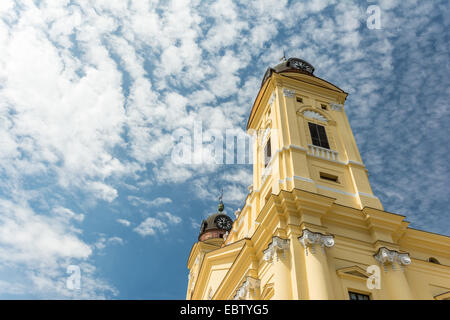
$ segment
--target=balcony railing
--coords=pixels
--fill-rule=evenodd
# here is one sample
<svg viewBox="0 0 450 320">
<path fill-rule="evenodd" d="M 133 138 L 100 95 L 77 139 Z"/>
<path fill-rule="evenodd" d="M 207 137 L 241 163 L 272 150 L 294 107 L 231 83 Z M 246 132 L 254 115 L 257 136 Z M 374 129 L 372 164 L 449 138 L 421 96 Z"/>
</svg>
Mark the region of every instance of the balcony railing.
<svg viewBox="0 0 450 320">
<path fill-rule="evenodd" d="M 261 185 L 264 184 L 264 183 L 268 176 L 272 174 L 272 165 L 270 162 L 269 165 L 264 169 L 261 180 Z"/>
<path fill-rule="evenodd" d="M 309 154 L 319 157 L 324 158 L 329 160 L 333 160 L 337 161 L 338 159 L 338 152 L 336 151 L 317 146 L 309 144 L 308 146 Z"/>
</svg>

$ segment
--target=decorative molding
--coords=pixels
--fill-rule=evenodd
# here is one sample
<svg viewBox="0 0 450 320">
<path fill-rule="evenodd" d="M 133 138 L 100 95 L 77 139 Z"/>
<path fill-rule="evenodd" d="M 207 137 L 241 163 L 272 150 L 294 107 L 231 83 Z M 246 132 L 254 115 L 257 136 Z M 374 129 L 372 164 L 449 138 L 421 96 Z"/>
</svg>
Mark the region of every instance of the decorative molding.
<svg viewBox="0 0 450 320">
<path fill-rule="evenodd" d="M 275 99 L 275 93 L 272 93 L 272 94 L 269 100 L 268 104 L 271 105 L 272 105 Z"/>
<path fill-rule="evenodd" d="M 365 165 L 359 162 L 351 160 L 348 160 L 348 164 L 352 164 L 360 166 L 364 168 L 365 168 Z"/>
<path fill-rule="evenodd" d="M 337 161 L 338 159 L 338 153 L 337 151 L 309 144 L 308 146 L 309 150 L 309 155 L 311 155 L 329 160 Z"/>
<path fill-rule="evenodd" d="M 367 271 L 357 265 L 349 267 L 346 267 L 336 270 L 337 275 L 342 278 L 348 278 L 356 280 L 365 281 L 371 276 L 367 272 Z"/>
<path fill-rule="evenodd" d="M 328 122 L 328 118 L 327 120 L 324 116 L 317 112 L 310 110 L 305 110 L 304 112 L 303 110 L 303 115 L 308 118 L 317 120 L 325 122 Z"/>
<path fill-rule="evenodd" d="M 305 252 L 307 256 L 308 254 L 308 247 L 309 247 L 312 254 L 316 253 L 315 252 L 315 245 L 318 244 L 325 250 L 325 247 L 329 248 L 333 246 L 334 246 L 335 242 L 334 240 L 334 236 L 330 235 L 325 235 L 321 233 L 317 232 L 313 232 L 307 229 L 304 229 L 302 234 L 303 235 L 298 238 L 299 241 L 305 249 Z"/>
<path fill-rule="evenodd" d="M 391 264 L 393 270 L 395 270 L 395 264 L 396 262 L 402 271 L 402 266 L 406 266 L 411 264 L 411 259 L 409 255 L 409 253 L 401 253 L 395 250 L 391 250 L 385 247 L 381 247 L 378 251 L 374 256 L 375 260 L 380 263 L 384 267 L 385 271 L 387 271 L 387 267 Z"/>
<path fill-rule="evenodd" d="M 306 111 L 304 110 L 309 110 L 314 109 L 312 105 L 308 105 L 304 104 L 305 105 L 302 105 L 296 109 L 296 113 L 299 115 L 301 115 L 304 113 L 300 110 Z"/>
<path fill-rule="evenodd" d="M 283 89 L 283 95 L 288 98 L 293 98 L 295 93 L 295 91 L 293 90 L 288 89 L 284 88 Z"/>
<path fill-rule="evenodd" d="M 278 261 L 280 257 L 280 252 L 283 259 L 284 258 L 286 257 L 286 251 L 289 250 L 289 239 L 283 239 L 276 236 L 272 237 L 272 241 L 268 246 L 268 248 L 263 251 L 263 256 L 264 260 L 268 262 L 272 262 L 275 257 L 277 261 Z"/>
<path fill-rule="evenodd" d="M 334 103 L 330 103 L 331 109 L 335 111 L 342 111 L 344 106 L 342 104 Z"/>
<path fill-rule="evenodd" d="M 247 277 L 243 284 L 238 288 L 234 297 L 233 300 L 246 300 L 250 298 L 256 299 L 257 297 L 257 292 L 260 288 L 260 280 L 247 276 Z"/>
<path fill-rule="evenodd" d="M 265 128 L 267 129 L 260 129 L 259 131 L 258 138 L 258 142 L 261 147 L 266 141 L 269 136 L 270 132 L 271 132 L 271 128 L 269 127 Z"/>
<path fill-rule="evenodd" d="M 300 146 L 294 145 L 292 144 L 287 147 L 283 147 L 283 149 L 289 150 L 290 149 L 294 149 L 302 151 L 307 152 L 307 149 Z"/>
</svg>

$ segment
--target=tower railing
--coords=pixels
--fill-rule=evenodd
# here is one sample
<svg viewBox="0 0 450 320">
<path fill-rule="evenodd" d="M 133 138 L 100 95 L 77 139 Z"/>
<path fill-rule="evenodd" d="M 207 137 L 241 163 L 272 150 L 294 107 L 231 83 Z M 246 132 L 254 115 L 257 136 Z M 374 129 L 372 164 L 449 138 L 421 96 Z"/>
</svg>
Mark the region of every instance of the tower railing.
<svg viewBox="0 0 450 320">
<path fill-rule="evenodd" d="M 324 158 L 329 160 L 333 160 L 337 161 L 338 159 L 338 152 L 336 151 L 321 147 L 315 145 L 309 144 L 308 146 L 309 154 L 319 157 Z"/>
</svg>

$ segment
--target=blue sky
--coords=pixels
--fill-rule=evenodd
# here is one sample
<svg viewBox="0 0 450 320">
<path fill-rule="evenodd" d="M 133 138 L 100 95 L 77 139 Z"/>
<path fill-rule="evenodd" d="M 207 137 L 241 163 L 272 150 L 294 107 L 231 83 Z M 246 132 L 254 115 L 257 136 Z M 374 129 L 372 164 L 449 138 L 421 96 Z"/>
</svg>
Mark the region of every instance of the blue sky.
<svg viewBox="0 0 450 320">
<path fill-rule="evenodd" d="M 346 110 L 363 159 L 369 170 L 372 187 L 387 211 L 406 215 L 411 227 L 449 235 L 450 220 L 448 214 L 450 91 L 449 37 L 450 11 L 448 1 L 294 1 L 272 0 L 246 1 L 106 1 L 24 1 L 0 1 L 0 298 L 167 299 L 184 299 L 187 282 L 187 258 L 203 218 L 216 210 L 217 198 L 223 187 L 226 210 L 230 215 L 243 204 L 251 178 L 251 165 L 218 165 L 211 162 L 190 165 L 173 163 L 171 156 L 177 130 L 192 131 L 194 119 L 201 121 L 204 129 L 244 131 L 247 118 L 266 68 L 277 64 L 283 54 L 304 59 L 314 66 L 316 75 L 333 83 L 349 93 Z M 81 271 L 81 291 L 66 288 L 67 265 L 78 265 Z M 381 29 L 368 29 L 366 22 L 370 4 L 380 7 Z"/>
</svg>

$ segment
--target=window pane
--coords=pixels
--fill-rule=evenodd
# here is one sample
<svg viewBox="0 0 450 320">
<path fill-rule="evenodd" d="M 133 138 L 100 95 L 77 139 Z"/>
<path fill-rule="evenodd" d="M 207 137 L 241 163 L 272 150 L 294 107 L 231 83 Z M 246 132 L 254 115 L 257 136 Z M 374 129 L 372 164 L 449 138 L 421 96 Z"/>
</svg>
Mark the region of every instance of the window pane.
<svg viewBox="0 0 450 320">
<path fill-rule="evenodd" d="M 265 146 L 264 151 L 264 164 L 266 168 L 271 158 L 271 142 L 270 138 L 269 138 Z"/>
<path fill-rule="evenodd" d="M 319 139 L 319 137 L 317 129 L 317 125 L 312 123 L 308 123 L 309 125 L 310 132 L 312 139 Z"/>
<path fill-rule="evenodd" d="M 317 126 L 319 137 L 321 144 L 322 147 L 329 149 L 329 146 L 326 134 L 325 128 L 323 126 L 317 125 Z"/>
<path fill-rule="evenodd" d="M 312 141 L 313 145 L 320 146 L 321 146 L 320 141 L 318 138 L 312 138 Z"/>
<path fill-rule="evenodd" d="M 321 141 L 321 147 L 328 149 L 330 149 L 329 145 L 327 140 L 323 141 L 322 139 Z"/>
</svg>

